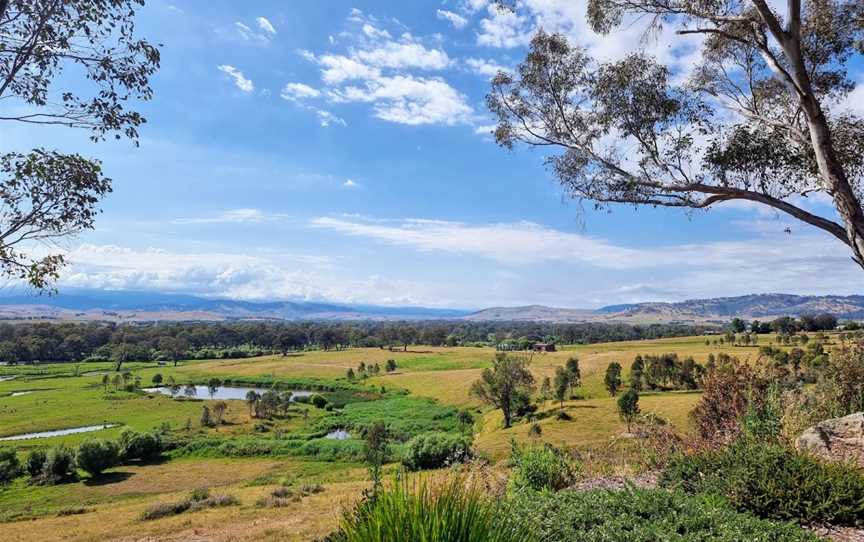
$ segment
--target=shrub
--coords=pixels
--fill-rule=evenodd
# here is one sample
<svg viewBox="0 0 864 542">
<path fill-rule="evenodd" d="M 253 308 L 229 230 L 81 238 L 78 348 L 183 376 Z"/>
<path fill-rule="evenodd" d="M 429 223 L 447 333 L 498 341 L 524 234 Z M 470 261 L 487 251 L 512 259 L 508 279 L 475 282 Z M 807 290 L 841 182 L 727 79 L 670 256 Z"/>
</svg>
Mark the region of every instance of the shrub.
<svg viewBox="0 0 864 542">
<path fill-rule="evenodd" d="M 51 484 L 58 483 L 73 478 L 74 474 L 74 455 L 71 449 L 63 445 L 51 448 L 46 455 L 45 460 L 40 478 L 45 483 Z"/>
<path fill-rule="evenodd" d="M 21 466 L 16 452 L 12 449 L 0 449 L 0 484 L 6 484 L 10 482 L 20 475 L 21 471 Z"/>
<path fill-rule="evenodd" d="M 380 492 L 374 499 L 366 498 L 343 516 L 340 531 L 327 538 L 333 542 L 376 542 L 384 540 L 391 542 L 415 542 L 420 540 L 439 542 L 511 542 L 532 540 L 526 527 L 516 521 L 504 528 L 498 518 L 498 507 L 480 492 L 472 488 L 465 488 L 458 478 L 441 487 L 431 488 L 423 482 L 410 487 L 408 481 L 402 481 Z"/>
<path fill-rule="evenodd" d="M 46 451 L 42 448 L 38 448 L 32 450 L 28 455 L 25 462 L 25 467 L 31 478 L 37 478 L 42 474 L 46 460 Z"/>
<path fill-rule="evenodd" d="M 739 440 L 720 450 L 711 450 L 696 454 L 679 456 L 671 460 L 661 479 L 661 484 L 666 487 L 678 488 L 691 493 L 707 493 L 721 495 L 740 511 L 748 511 L 760 517 L 783 520 L 794 520 L 805 524 L 822 523 L 845 525 L 860 525 L 864 520 L 864 474 L 852 467 L 841 464 L 824 463 L 812 457 L 782 446 Z"/>
<path fill-rule="evenodd" d="M 576 470 L 572 462 L 563 451 L 547 444 L 534 445 L 523 448 L 518 446 L 514 441 L 512 445 L 512 449 L 510 461 L 513 469 L 513 473 L 510 482 L 510 487 L 517 492 L 524 489 L 529 489 L 537 491 L 546 490 L 556 491 L 564 488 L 571 484 L 575 478 Z"/>
<path fill-rule="evenodd" d="M 518 495 L 511 501 L 507 515 L 501 519 L 508 523 L 520 523 L 531 525 L 535 539 L 547 542 L 648 542 L 661 541 L 716 542 L 763 541 L 780 542 L 817 542 L 819 538 L 793 525 L 770 522 L 737 512 L 721 499 L 702 496 L 689 496 L 680 492 L 630 488 L 622 491 L 594 490 L 585 492 L 565 491 L 542 494 L 535 493 Z"/>
<path fill-rule="evenodd" d="M 76 462 L 78 467 L 92 476 L 97 476 L 107 469 L 117 464 L 119 460 L 119 455 L 118 446 L 113 442 L 107 442 L 96 439 L 87 439 L 79 445 L 76 455 Z"/>
<path fill-rule="evenodd" d="M 313 405 L 317 408 L 323 409 L 327 406 L 328 402 L 326 398 L 319 394 L 315 394 L 310 397 L 310 401 L 312 405 Z"/>
<path fill-rule="evenodd" d="M 128 428 L 120 434 L 118 442 L 120 450 L 120 455 L 123 461 L 139 460 L 144 461 L 148 461 L 156 459 L 161 455 L 163 449 L 161 439 L 159 435 L 155 433 L 140 433 Z"/>
<path fill-rule="evenodd" d="M 210 508 L 231 506 L 239 504 L 239 500 L 235 497 L 231 495 L 210 495 L 209 490 L 205 489 L 197 489 L 191 493 L 189 498 L 173 503 L 157 503 L 147 508 L 140 516 L 140 520 L 153 520 L 183 513 L 187 511 L 195 511 Z"/>
<path fill-rule="evenodd" d="M 464 437 L 458 434 L 441 432 L 429 432 L 414 436 L 406 445 L 402 463 L 410 470 L 416 470 L 440 468 L 451 462 L 458 462 L 471 456 L 470 442 Z"/>
</svg>

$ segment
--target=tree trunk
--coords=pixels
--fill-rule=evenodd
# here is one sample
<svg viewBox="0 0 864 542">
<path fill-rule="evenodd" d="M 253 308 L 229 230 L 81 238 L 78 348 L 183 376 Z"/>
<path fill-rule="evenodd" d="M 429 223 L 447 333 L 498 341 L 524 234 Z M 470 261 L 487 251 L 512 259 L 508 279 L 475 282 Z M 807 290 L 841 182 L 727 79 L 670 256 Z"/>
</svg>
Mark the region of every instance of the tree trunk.
<svg viewBox="0 0 864 542">
<path fill-rule="evenodd" d="M 802 100 L 802 104 L 807 115 L 811 141 L 816 157 L 820 175 L 828 186 L 833 198 L 835 208 L 842 219 L 847 235 L 848 243 L 854 254 L 853 258 L 860 266 L 864 267 L 864 212 L 858 199 L 849 183 L 844 170 L 836 157 L 827 120 L 818 102 L 811 95 Z"/>
<path fill-rule="evenodd" d="M 511 415 L 509 407 L 504 406 L 506 407 L 502 407 L 502 411 L 504 416 L 504 427 L 505 429 L 510 427 L 511 425 Z"/>
</svg>

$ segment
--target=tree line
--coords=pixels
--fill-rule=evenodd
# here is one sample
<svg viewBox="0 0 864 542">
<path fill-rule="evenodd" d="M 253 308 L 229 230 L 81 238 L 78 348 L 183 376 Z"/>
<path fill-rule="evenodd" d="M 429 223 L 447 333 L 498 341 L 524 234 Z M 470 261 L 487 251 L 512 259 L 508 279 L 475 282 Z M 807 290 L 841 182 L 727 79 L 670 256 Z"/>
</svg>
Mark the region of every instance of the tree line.
<svg viewBox="0 0 864 542">
<path fill-rule="evenodd" d="M 418 322 L 316 322 L 160 323 L 144 324 L 86 323 L 0 323 L 0 361 L 12 363 L 79 361 L 161 361 L 176 362 L 182 359 L 214 359 L 248 357 L 274 353 L 286 353 L 307 349 L 337 350 L 349 347 L 374 347 L 406 350 L 409 345 L 448 346 L 494 346 L 509 340 L 528 345 L 538 342 L 573 344 L 683 336 L 702 333 L 706 327 L 680 325 L 570 324 L 504 322 L 422 321 Z"/>
</svg>

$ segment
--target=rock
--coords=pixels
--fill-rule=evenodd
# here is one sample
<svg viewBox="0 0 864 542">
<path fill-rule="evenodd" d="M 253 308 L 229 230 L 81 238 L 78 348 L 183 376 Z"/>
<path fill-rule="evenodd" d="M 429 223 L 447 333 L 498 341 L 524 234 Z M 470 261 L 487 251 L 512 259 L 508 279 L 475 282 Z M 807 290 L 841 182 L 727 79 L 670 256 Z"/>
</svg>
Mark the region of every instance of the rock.
<svg viewBox="0 0 864 542">
<path fill-rule="evenodd" d="M 796 448 L 811 452 L 831 460 L 853 460 L 864 466 L 864 411 L 843 417 L 826 420 L 806 430 L 796 441 Z"/>
</svg>

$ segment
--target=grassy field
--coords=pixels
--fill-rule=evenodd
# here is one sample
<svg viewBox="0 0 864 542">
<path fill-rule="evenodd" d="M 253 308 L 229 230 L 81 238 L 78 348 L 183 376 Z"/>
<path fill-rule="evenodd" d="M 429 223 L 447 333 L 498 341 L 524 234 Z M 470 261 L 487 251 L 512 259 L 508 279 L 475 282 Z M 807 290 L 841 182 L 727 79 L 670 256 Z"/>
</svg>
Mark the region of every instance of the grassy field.
<svg viewBox="0 0 864 542">
<path fill-rule="evenodd" d="M 383 416 L 407 435 L 431 428 L 453 429 L 455 408 L 469 408 L 476 416 L 474 447 L 493 462 L 508 457 L 511 439 L 528 441 L 529 424 L 521 423 L 502 430 L 500 413 L 484 407 L 469 395 L 469 387 L 494 357 L 493 349 L 410 347 L 406 350 L 356 349 L 243 359 L 184 362 L 177 367 L 148 364 L 124 365 L 147 386 L 155 373 L 180 381 L 202 383 L 212 377 L 286 383 L 317 382 L 345 389 L 330 396 L 354 401 L 339 413 L 297 404 L 289 415 L 267 423 L 264 432 L 243 401 L 230 401 L 225 426 L 204 429 L 198 422 L 207 397 L 192 401 L 175 399 L 155 393 L 125 392 L 102 388 L 100 372 L 111 370 L 110 364 L 64 364 L 0 368 L 0 377 L 16 376 L 0 382 L 0 436 L 109 423 L 118 427 L 89 434 L 102 438 L 113 438 L 125 427 L 147 431 L 167 424 L 177 433 L 218 443 L 222 440 L 249 443 L 264 438 L 281 449 L 280 435 L 304 435 L 336 425 L 359 426 Z M 93 540 L 153 538 L 227 540 L 307 540 L 327 533 L 336 523 L 340 507 L 352 501 L 365 486 L 366 472 L 360 463 L 306 456 L 267 455 L 258 457 L 198 456 L 173 453 L 161 464 L 116 467 L 100 480 L 87 479 L 55 486 L 31 486 L 23 478 L 0 490 L 0 516 L 3 540 Z M 706 336 L 682 338 L 568 346 L 555 353 L 533 354 L 530 366 L 538 382 L 573 355 L 580 359 L 583 386 L 577 391 L 581 399 L 565 401 L 564 409 L 572 419 L 564 422 L 553 415 L 560 405 L 546 401 L 538 411 L 543 442 L 573 447 L 588 454 L 623 440 L 624 426 L 618 417 L 615 402 L 603 389 L 602 377 L 609 362 L 621 362 L 626 376 L 635 355 L 673 353 L 705 363 L 709 355 L 723 352 L 755 362 L 759 347 L 705 345 Z M 191 513 L 144 523 L 137 516 L 151 503 L 179 498 L 193 488 L 207 486 L 239 497 L 241 506 Z M 699 399 L 699 393 L 645 393 L 639 402 L 642 409 L 666 418 L 678 431 L 689 431 L 688 414 Z M 289 509 L 257 508 L 254 503 L 272 487 L 281 484 L 324 483 L 325 492 L 307 497 Z M 88 434 L 20 441 L 0 441 L 0 446 L 10 446 L 20 451 L 62 443 L 76 446 Z M 346 380 L 345 372 L 361 363 L 381 365 L 381 375 L 356 383 Z M 393 373 L 384 373 L 383 367 L 390 358 L 399 366 Z M 83 514 L 62 515 L 71 508 L 83 508 Z M 774 338 L 761 335 L 760 345 L 768 345 Z"/>
</svg>

